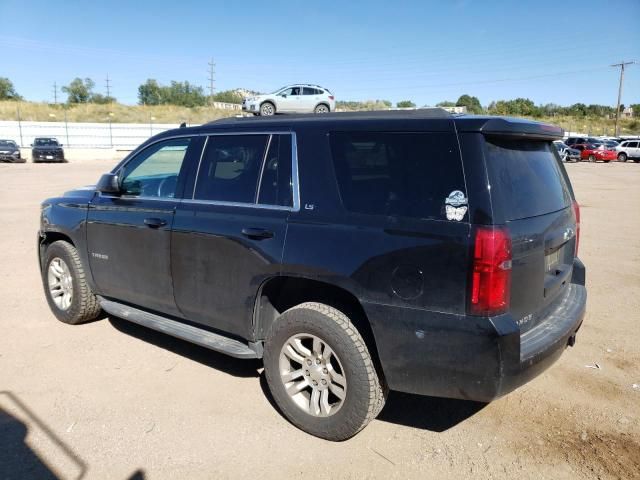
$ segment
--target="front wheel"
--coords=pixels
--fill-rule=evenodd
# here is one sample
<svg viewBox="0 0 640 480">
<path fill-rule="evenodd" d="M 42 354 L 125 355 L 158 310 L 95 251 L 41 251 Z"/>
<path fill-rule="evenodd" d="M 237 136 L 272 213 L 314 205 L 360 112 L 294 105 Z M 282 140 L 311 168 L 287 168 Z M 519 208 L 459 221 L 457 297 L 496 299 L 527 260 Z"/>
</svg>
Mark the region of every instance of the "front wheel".
<svg viewBox="0 0 640 480">
<path fill-rule="evenodd" d="M 623 152 L 621 153 L 619 153 L 617 158 L 619 162 L 626 162 L 627 160 L 627 155 Z"/>
<path fill-rule="evenodd" d="M 57 241 L 49 245 L 45 252 L 42 273 L 42 279 L 46 297 L 51 310 L 60 321 L 70 324 L 79 324 L 96 319 L 101 314 L 101 309 L 97 299 L 86 281 L 86 275 L 78 253 L 74 246 L 65 241 Z"/>
<path fill-rule="evenodd" d="M 595 155 L 589 155 L 588 158 L 589 162 L 596 162 L 596 158 Z"/>
<path fill-rule="evenodd" d="M 272 103 L 268 102 L 264 102 L 260 107 L 260 115 L 263 116 L 273 116 L 275 113 L 275 107 Z"/>
<path fill-rule="evenodd" d="M 264 358 L 265 374 L 271 392 L 278 406 L 286 418 L 303 431 L 327 440 L 342 441 L 354 436 L 379 414 L 385 402 L 386 392 L 381 383 L 367 347 L 362 337 L 346 315 L 328 305 L 317 303 L 304 303 L 288 310 L 282 314 L 272 327 L 265 343 Z"/>
</svg>

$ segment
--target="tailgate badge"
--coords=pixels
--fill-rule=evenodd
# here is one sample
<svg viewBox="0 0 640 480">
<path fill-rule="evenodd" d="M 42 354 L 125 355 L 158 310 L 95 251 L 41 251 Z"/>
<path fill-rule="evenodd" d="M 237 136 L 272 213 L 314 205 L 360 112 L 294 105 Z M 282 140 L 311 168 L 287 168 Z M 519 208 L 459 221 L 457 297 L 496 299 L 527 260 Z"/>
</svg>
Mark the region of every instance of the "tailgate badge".
<svg viewBox="0 0 640 480">
<path fill-rule="evenodd" d="M 461 221 L 464 217 L 467 211 L 467 199 L 462 191 L 456 190 L 451 192 L 445 200 L 445 206 L 446 216 L 447 220 Z"/>
</svg>

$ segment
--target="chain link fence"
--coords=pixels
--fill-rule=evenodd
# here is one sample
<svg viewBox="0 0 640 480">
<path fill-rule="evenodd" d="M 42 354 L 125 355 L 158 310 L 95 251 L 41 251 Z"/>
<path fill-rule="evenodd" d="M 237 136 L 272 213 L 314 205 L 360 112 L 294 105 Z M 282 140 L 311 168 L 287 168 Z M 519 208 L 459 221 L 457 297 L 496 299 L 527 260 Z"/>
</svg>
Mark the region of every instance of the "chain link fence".
<svg viewBox="0 0 640 480">
<path fill-rule="evenodd" d="M 178 124 L 158 124 L 151 122 L 147 124 L 101 123 L 46 122 L 18 121 L 0 121 L 0 139 L 14 140 L 21 148 L 28 148 L 36 137 L 54 137 L 67 148 L 112 148 L 126 150 L 131 150 L 153 135 L 178 127 Z"/>
</svg>

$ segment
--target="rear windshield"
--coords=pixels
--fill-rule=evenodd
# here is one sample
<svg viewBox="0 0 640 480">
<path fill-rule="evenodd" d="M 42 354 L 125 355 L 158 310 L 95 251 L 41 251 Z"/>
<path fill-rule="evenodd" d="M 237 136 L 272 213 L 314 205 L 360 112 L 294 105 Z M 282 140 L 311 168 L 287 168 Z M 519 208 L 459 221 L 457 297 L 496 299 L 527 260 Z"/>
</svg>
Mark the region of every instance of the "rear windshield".
<svg viewBox="0 0 640 480">
<path fill-rule="evenodd" d="M 571 205 L 571 194 L 562 167 L 548 142 L 495 139 L 487 139 L 486 146 L 488 168 L 491 178 L 491 185 L 494 201 L 500 202 L 506 220 L 515 220 L 542 215 L 564 209 Z"/>
<path fill-rule="evenodd" d="M 466 197 L 465 183 L 455 133 L 335 132 L 330 135 L 334 166 L 343 205 L 348 212 L 383 216 L 446 220 L 447 216 L 445 208 L 447 197 L 459 190 L 461 199 Z M 455 206 L 460 209 L 460 216 L 455 220 L 466 220 L 466 198 L 463 203 Z"/>
</svg>

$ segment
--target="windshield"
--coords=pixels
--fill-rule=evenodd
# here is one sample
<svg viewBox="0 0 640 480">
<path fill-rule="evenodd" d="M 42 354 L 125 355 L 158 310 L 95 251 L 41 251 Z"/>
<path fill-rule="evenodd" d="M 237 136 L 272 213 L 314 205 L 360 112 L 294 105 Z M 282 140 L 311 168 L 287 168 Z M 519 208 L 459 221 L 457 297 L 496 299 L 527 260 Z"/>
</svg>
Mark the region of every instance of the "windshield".
<svg viewBox="0 0 640 480">
<path fill-rule="evenodd" d="M 58 146 L 58 143 L 56 139 L 46 138 L 39 138 L 35 139 L 34 144 L 36 146 Z"/>
<path fill-rule="evenodd" d="M 0 147 L 12 147 L 17 148 L 17 146 L 15 142 L 14 141 L 6 140 L 0 140 Z"/>
</svg>

